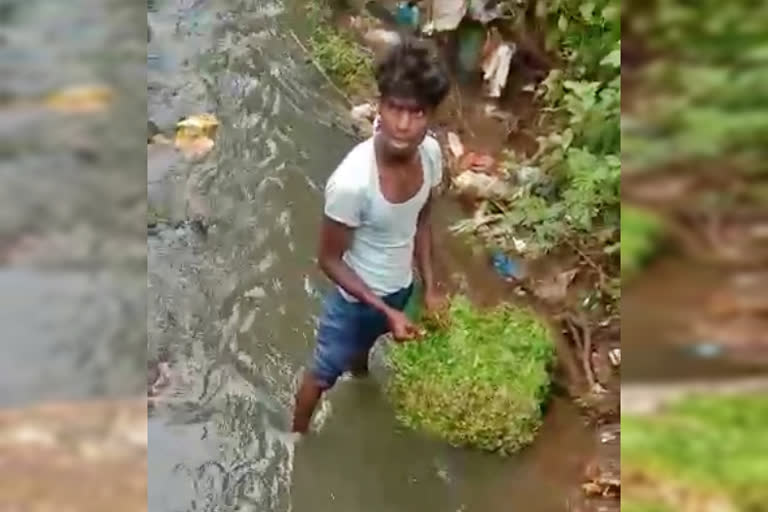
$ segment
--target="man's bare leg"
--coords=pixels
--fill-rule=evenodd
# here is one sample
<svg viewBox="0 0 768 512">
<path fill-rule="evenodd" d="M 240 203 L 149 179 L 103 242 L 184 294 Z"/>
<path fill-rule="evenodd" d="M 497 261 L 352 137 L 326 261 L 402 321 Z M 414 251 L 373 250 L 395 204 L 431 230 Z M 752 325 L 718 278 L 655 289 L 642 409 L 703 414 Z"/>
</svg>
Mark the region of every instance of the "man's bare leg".
<svg viewBox="0 0 768 512">
<path fill-rule="evenodd" d="M 325 387 L 316 381 L 314 377 L 309 372 L 305 372 L 300 386 L 296 396 L 296 401 L 292 428 L 292 432 L 305 433 L 307 432 L 315 409 L 325 389 Z"/>
</svg>

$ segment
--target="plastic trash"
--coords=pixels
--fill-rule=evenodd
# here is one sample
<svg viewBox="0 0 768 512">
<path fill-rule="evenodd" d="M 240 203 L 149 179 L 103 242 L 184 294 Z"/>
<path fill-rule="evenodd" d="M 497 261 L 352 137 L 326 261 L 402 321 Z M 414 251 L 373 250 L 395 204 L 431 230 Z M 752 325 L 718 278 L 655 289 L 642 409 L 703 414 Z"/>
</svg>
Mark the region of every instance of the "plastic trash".
<svg viewBox="0 0 768 512">
<path fill-rule="evenodd" d="M 212 114 L 206 113 L 187 117 L 178 122 L 176 126 L 176 132 L 174 140 L 175 147 L 180 150 L 183 154 L 189 158 L 201 158 L 211 151 L 215 144 L 214 142 L 219 125 L 218 119 Z"/>
<path fill-rule="evenodd" d="M 462 157 L 465 152 L 464 147 L 458 135 L 452 131 L 447 134 L 448 144 L 451 152 L 456 159 Z"/>
<path fill-rule="evenodd" d="M 520 279 L 524 276 L 524 272 L 520 263 L 520 262 L 510 257 L 500 250 L 497 250 L 492 253 L 492 263 L 495 270 L 505 279 Z"/>
<path fill-rule="evenodd" d="M 508 197 L 511 193 L 511 187 L 503 180 L 497 176 L 492 176 L 484 173 L 467 170 L 462 172 L 452 180 L 453 186 L 460 195 L 464 195 L 482 199 L 501 198 Z"/>
<path fill-rule="evenodd" d="M 722 345 L 712 341 L 703 341 L 701 342 L 695 343 L 686 347 L 689 352 L 698 357 L 708 359 L 716 358 L 722 355 L 723 351 Z"/>
<path fill-rule="evenodd" d="M 377 109 L 375 105 L 371 103 L 363 103 L 352 108 L 350 112 L 351 117 L 356 121 L 373 121 L 376 117 L 377 113 Z"/>
<path fill-rule="evenodd" d="M 620 366 L 621 362 L 621 349 L 619 348 L 614 348 L 609 351 L 608 355 L 612 365 L 616 367 Z"/>
<path fill-rule="evenodd" d="M 438 32 L 449 31 L 453 31 L 459 26 L 467 11 L 468 5 L 465 0 L 434 0 L 432 7 L 432 24 L 431 28 Z"/>
<path fill-rule="evenodd" d="M 483 47 L 486 39 L 486 32 L 482 25 L 472 22 L 461 24 L 457 31 L 458 43 L 458 63 L 461 73 L 466 76 L 479 70 Z"/>
<path fill-rule="evenodd" d="M 414 1 L 406 1 L 398 3 L 395 18 L 397 25 L 403 27 L 418 28 L 419 24 L 419 9 Z"/>
<path fill-rule="evenodd" d="M 497 2 L 494 6 L 489 8 L 488 5 L 494 3 L 483 0 L 470 0 L 468 4 L 468 16 L 469 18 L 480 22 L 485 25 L 497 19 L 504 17 L 504 12 L 505 6 L 504 2 Z"/>
<path fill-rule="evenodd" d="M 513 43 L 503 43 L 498 45 L 492 53 L 483 61 L 482 67 L 484 74 L 484 79 L 487 83 L 489 97 L 496 98 L 501 97 L 501 92 L 506 85 L 509 76 L 511 60 L 516 51 L 516 45 Z"/>
</svg>

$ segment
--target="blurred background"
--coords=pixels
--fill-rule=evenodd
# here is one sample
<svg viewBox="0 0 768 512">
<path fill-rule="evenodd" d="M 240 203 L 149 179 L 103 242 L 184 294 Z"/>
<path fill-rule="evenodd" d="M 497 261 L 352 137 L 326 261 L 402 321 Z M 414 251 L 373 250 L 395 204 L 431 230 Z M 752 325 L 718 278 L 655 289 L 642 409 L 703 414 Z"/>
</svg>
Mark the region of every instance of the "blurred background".
<svg viewBox="0 0 768 512">
<path fill-rule="evenodd" d="M 0 347 L 0 489 L 0 510 L 136 510 L 146 504 L 146 328 L 146 239 L 144 223 L 146 207 L 146 156 L 144 143 L 146 110 L 146 3 L 136 0 L 1 0 L 0 5 Z"/>
<path fill-rule="evenodd" d="M 768 511 L 768 264 L 768 38 L 768 2 L 689 2 L 661 0 L 623 4 L 622 39 L 622 342 L 625 353 L 622 369 L 622 511 L 712 510 Z"/>
</svg>

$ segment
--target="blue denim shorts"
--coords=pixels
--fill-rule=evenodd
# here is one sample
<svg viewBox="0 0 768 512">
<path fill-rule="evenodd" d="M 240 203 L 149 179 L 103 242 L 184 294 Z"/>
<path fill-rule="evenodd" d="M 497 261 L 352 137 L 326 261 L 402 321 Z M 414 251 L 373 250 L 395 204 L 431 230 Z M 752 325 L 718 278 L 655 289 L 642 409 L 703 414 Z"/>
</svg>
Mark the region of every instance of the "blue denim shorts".
<svg viewBox="0 0 768 512">
<path fill-rule="evenodd" d="M 343 297 L 336 287 L 325 296 L 323 312 L 319 322 L 316 344 L 311 365 L 311 371 L 314 378 L 323 386 L 329 388 L 333 386 L 338 378 L 346 371 L 355 356 L 371 349 L 378 338 L 389 331 L 387 320 L 383 314 L 371 306 L 361 302 L 350 302 Z M 412 285 L 382 298 L 389 306 L 401 311 L 405 309 L 413 290 Z"/>
</svg>

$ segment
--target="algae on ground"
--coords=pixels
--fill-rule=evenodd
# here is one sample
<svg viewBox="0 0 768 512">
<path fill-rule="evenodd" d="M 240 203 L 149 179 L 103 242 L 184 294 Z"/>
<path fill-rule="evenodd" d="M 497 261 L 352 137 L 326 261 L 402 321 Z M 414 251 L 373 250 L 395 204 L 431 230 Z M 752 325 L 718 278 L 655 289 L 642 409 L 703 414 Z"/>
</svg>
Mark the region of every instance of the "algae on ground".
<svg viewBox="0 0 768 512">
<path fill-rule="evenodd" d="M 470 446 L 506 454 L 513 453 L 531 442 L 542 422 L 542 408 L 549 394 L 555 351 L 551 333 L 546 324 L 530 309 L 506 305 L 484 313 L 471 305 L 467 298 L 459 296 L 454 298 L 443 322 L 426 322 L 427 334 L 422 340 L 392 346 L 388 354 L 392 373 L 387 389 L 396 409 L 399 420 L 411 428 L 423 430 L 444 439 L 455 446 Z"/>
<path fill-rule="evenodd" d="M 658 415 L 639 417 L 622 415 L 622 473 L 627 476 L 622 498 L 640 511 L 653 510 L 649 505 L 657 505 L 656 510 L 681 510 L 692 502 L 700 503 L 714 500 L 731 502 L 731 510 L 762 512 L 768 510 L 768 397 L 757 395 L 723 397 L 701 396 L 689 398 Z M 635 487 L 632 475 L 641 475 L 644 483 Z M 688 503 L 668 502 L 672 495 L 685 499 Z M 662 492 L 666 488 L 684 489 L 686 492 Z M 657 493 L 648 490 L 655 486 L 661 491 Z M 642 502 L 650 504 L 642 508 Z"/>
</svg>

